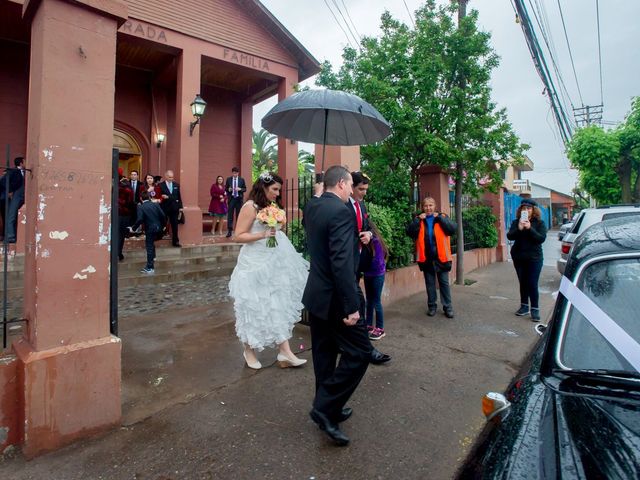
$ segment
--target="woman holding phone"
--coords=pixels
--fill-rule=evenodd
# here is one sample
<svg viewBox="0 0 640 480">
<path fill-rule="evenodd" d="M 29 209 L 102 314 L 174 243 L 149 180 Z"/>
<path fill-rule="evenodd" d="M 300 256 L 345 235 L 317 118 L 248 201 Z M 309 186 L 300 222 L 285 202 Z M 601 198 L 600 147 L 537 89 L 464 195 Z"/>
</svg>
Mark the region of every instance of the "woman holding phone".
<svg viewBox="0 0 640 480">
<path fill-rule="evenodd" d="M 518 316 L 525 316 L 530 314 L 532 321 L 540 321 L 538 283 L 543 263 L 543 256 L 542 245 L 546 238 L 547 228 L 541 218 L 541 212 L 534 200 L 525 197 L 517 211 L 516 219 L 512 223 L 507 235 L 508 239 L 514 241 L 511 251 L 511 255 L 518 278 L 520 289 L 520 308 L 514 313 Z"/>
</svg>

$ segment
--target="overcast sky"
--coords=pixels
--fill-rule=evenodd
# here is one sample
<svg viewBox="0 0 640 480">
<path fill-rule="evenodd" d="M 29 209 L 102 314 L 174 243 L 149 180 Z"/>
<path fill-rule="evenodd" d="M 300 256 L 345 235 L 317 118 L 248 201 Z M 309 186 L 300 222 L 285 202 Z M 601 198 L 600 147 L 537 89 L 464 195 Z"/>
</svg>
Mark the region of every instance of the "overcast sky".
<svg viewBox="0 0 640 480">
<path fill-rule="evenodd" d="M 535 171 L 525 175 L 535 182 L 559 191 L 571 192 L 578 174 L 571 170 L 549 107 L 548 98 L 542 94 L 543 85 L 533 66 L 520 25 L 516 23 L 514 11 L 509 0 L 470 0 L 468 9 L 478 9 L 481 28 L 491 33 L 493 48 L 502 59 L 492 78 L 493 96 L 499 107 L 505 107 L 515 130 L 523 142 L 532 145 L 528 153 L 535 166 Z M 397 19 L 411 26 L 410 15 L 423 3 L 417 0 L 325 0 L 260 0 L 318 61 L 329 60 L 335 68 L 341 64 L 341 55 L 347 39 L 328 7 L 327 2 L 344 28 L 344 22 L 334 4 L 339 6 L 347 22 L 351 19 L 359 36 L 379 36 L 380 14 L 387 9 Z M 637 49 L 640 44 L 640 0 L 603 0 L 599 2 L 604 106 L 603 119 L 607 122 L 621 122 L 629 109 L 631 98 L 640 95 L 640 56 Z M 596 13 L 596 0 L 560 0 L 582 99 L 578 92 L 563 30 L 557 0 L 525 0 L 533 22 L 533 6 L 544 7 L 540 14 L 546 14 L 559 67 L 571 101 L 575 107 L 601 104 Z M 254 128 L 260 128 L 260 120 L 276 102 L 275 98 L 257 105 L 254 111 Z M 314 78 L 303 83 L 314 87 Z M 571 105 L 566 104 L 568 114 L 572 114 Z"/>
</svg>

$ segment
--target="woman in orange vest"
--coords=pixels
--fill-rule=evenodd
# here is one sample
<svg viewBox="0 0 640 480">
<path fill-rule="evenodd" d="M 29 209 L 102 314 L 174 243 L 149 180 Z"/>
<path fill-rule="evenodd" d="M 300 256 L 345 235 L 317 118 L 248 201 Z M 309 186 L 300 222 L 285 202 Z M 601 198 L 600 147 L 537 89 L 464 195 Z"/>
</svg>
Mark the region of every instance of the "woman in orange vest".
<svg viewBox="0 0 640 480">
<path fill-rule="evenodd" d="M 436 201 L 431 197 L 426 197 L 422 203 L 422 212 L 408 225 L 406 232 L 416 243 L 416 254 L 418 265 L 424 275 L 428 300 L 427 316 L 435 316 L 437 309 L 436 277 L 437 279 L 443 311 L 447 318 L 454 318 L 454 313 L 452 305 L 449 281 L 449 273 L 452 263 L 450 240 L 450 236 L 456 232 L 457 226 L 447 215 L 436 211 Z"/>
</svg>

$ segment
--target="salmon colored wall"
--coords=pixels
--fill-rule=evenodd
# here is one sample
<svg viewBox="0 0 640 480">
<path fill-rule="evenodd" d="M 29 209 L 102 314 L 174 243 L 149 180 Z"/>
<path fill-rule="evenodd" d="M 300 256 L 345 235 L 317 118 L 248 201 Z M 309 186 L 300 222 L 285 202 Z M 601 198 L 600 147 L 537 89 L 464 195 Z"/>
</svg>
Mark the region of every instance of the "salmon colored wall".
<svg viewBox="0 0 640 480">
<path fill-rule="evenodd" d="M 0 142 L 1 152 L 0 163 L 4 166 L 5 160 L 6 145 L 9 144 L 11 149 L 11 167 L 13 158 L 20 155 L 24 156 L 26 152 L 27 118 L 28 109 L 29 61 L 30 50 L 28 45 L 4 41 L 0 40 Z"/>
<path fill-rule="evenodd" d="M 4 355 L 0 354 L 0 454 L 10 445 L 15 445 L 20 442 L 19 425 L 19 412 L 17 367 L 18 363 L 15 355 Z"/>
<path fill-rule="evenodd" d="M 198 203 L 203 212 L 207 212 L 210 199 L 209 190 L 217 175 L 222 175 L 225 179 L 231 175 L 231 167 L 240 165 L 240 136 L 241 106 L 240 99 L 231 92 L 204 85 L 201 94 L 207 103 L 207 108 L 199 126 L 200 130 L 200 151 L 199 190 Z M 244 177 L 251 176 L 243 172 Z"/>
<path fill-rule="evenodd" d="M 152 136 L 151 126 L 151 80 L 149 72 L 118 66 L 116 70 L 115 108 L 114 115 L 115 121 L 128 126 L 124 130 L 133 136 L 140 145 L 143 155 L 143 171 L 146 171 L 149 160 L 150 140 Z"/>
<path fill-rule="evenodd" d="M 253 18 L 233 0 L 182 0 L 178 11 L 175 0 L 127 0 L 129 17 L 165 27 L 172 30 L 200 39 L 229 47 L 233 49 L 279 62 L 291 66 L 298 65 L 294 59 L 267 30 L 257 24 Z"/>
</svg>

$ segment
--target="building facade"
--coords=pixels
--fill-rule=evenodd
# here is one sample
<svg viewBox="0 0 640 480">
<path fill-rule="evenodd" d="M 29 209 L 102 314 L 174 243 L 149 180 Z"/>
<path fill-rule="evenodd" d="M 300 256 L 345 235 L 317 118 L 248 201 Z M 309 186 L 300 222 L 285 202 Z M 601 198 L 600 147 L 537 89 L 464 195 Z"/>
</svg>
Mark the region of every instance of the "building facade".
<svg viewBox="0 0 640 480">
<path fill-rule="evenodd" d="M 123 170 L 160 175 L 170 168 L 181 185 L 186 223 L 181 229 L 182 244 L 202 243 L 202 214 L 209 202 L 209 187 L 218 175 L 229 176 L 232 167 L 239 166 L 244 178 L 251 179 L 252 135 L 252 109 L 255 104 L 276 94 L 281 100 L 293 93 L 296 84 L 319 71 L 319 64 L 258 0 L 0 0 L 0 144 L 10 146 L 11 156 L 25 155 L 29 170 L 19 241 L 25 253 L 24 286 L 25 337 L 14 345 L 15 358 L 0 362 L 0 428 L 9 432 L 3 443 L 21 443 L 28 457 L 120 423 L 120 340 L 109 333 L 110 223 L 113 155 Z M 278 170 L 285 179 L 297 177 L 297 144 L 280 137 Z M 196 125 L 190 106 L 198 94 L 208 103 L 204 115 Z"/>
</svg>

